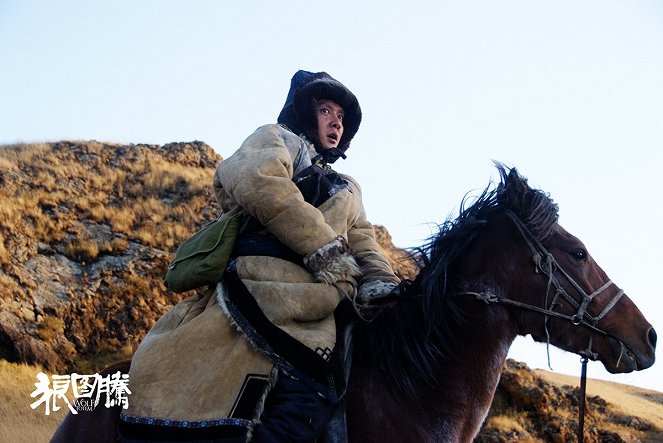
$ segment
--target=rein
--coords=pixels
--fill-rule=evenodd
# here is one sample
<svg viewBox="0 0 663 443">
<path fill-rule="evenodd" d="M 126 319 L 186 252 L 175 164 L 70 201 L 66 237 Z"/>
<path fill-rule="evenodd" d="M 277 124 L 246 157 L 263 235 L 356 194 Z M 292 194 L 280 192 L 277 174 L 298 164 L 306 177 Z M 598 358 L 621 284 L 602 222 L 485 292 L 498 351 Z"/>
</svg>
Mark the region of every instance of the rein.
<svg viewBox="0 0 663 443">
<path fill-rule="evenodd" d="M 531 251 L 536 273 L 543 273 L 548 279 L 545 295 L 545 304 L 543 308 L 509 299 L 500 295 L 488 293 L 466 292 L 457 293 L 461 295 L 470 295 L 486 303 L 498 303 L 536 312 L 545 315 L 545 328 L 549 347 L 550 337 L 548 330 L 548 321 L 549 317 L 564 319 L 576 326 L 582 326 L 601 336 L 610 336 L 612 335 L 597 326 L 598 322 L 614 307 L 624 293 L 620 288 L 597 316 L 590 315 L 587 311 L 588 305 L 594 298 L 614 284 L 610 279 L 600 287 L 588 295 L 573 278 L 559 266 L 554 257 L 531 232 L 519 217 L 511 211 L 507 210 L 506 214 L 516 226 L 523 239 Z M 584 438 L 584 419 L 585 411 L 587 359 L 597 360 L 598 356 L 592 349 L 593 335 L 591 335 L 587 349 L 579 352 L 581 359 L 581 396 L 579 408 L 578 441 L 582 443 Z M 558 303 L 560 295 L 577 310 L 575 314 L 569 315 L 552 310 Z M 555 273 L 560 273 L 573 287 L 581 297 L 580 302 L 571 296 L 562 286 Z M 555 293 L 552 301 L 548 303 L 551 287 L 555 287 Z"/>
</svg>

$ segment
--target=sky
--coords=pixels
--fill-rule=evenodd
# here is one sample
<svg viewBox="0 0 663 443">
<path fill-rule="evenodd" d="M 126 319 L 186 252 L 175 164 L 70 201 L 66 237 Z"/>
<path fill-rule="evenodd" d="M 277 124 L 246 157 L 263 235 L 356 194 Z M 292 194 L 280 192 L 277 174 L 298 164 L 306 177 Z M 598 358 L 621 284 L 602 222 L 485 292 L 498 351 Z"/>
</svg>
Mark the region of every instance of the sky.
<svg viewBox="0 0 663 443">
<path fill-rule="evenodd" d="M 663 330 L 663 284 L 659 278 L 663 261 L 663 241 L 660 234 L 663 140 L 663 3 L 657 0 L 455 1 L 365 1 L 309 2 L 165 0 L 70 1 L 0 0 L 0 144 L 69 140 L 160 144 L 201 139 L 226 158 L 259 126 L 274 122 L 285 99 L 291 76 L 298 70 L 327 71 L 356 93 L 363 111 L 362 125 L 344 161 L 335 168 L 359 180 L 370 221 L 388 228 L 397 247 L 417 247 L 436 231 L 436 224 L 455 214 L 465 194 L 475 195 L 497 177 L 493 159 L 518 168 L 532 186 L 547 191 L 560 206 L 560 224 L 583 241 L 597 262 L 639 307 L 655 328 Z M 663 391 L 663 365 L 659 362 L 646 371 L 612 376 L 597 362 L 589 362 L 589 376 Z M 515 342 L 509 356 L 536 368 L 548 369 L 545 346 L 524 338 Z M 553 350 L 550 363 L 555 372 L 580 375 L 579 356 Z"/>
</svg>

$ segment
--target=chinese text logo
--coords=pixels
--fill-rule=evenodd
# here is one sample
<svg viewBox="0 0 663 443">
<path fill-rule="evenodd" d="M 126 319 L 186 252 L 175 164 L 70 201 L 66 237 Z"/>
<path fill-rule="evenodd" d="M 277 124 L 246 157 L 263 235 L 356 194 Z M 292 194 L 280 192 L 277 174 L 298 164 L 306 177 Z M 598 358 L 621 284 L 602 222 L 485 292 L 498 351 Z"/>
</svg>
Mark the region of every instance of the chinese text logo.
<svg viewBox="0 0 663 443">
<path fill-rule="evenodd" d="M 72 414 L 76 414 L 80 411 L 92 411 L 100 402 L 102 394 L 105 398 L 105 407 L 122 406 L 124 410 L 128 408 L 128 395 L 132 393 L 128 388 L 129 376 L 118 371 L 114 374 L 105 376 L 99 374 L 83 375 L 74 373 L 70 375 L 51 375 L 52 383 L 48 376 L 42 372 L 37 373 L 37 381 L 34 385 L 36 389 L 31 394 L 31 398 L 40 397 L 29 406 L 33 409 L 44 403 L 45 415 L 50 415 L 51 410 L 56 411 L 60 410 L 59 401 L 65 402 Z M 72 403 L 67 395 L 70 389 L 74 399 Z"/>
</svg>

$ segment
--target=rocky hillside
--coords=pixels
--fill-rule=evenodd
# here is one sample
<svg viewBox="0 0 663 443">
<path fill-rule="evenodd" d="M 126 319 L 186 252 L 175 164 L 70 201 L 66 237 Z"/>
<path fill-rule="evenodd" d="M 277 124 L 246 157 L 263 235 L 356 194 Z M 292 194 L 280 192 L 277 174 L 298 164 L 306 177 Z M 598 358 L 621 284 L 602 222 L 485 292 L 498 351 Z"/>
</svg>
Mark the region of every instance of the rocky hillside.
<svg viewBox="0 0 663 443">
<path fill-rule="evenodd" d="M 505 364 L 490 413 L 475 443 L 542 442 L 564 443 L 577 441 L 578 410 L 581 398 L 578 378 L 561 375 L 539 370 L 533 371 L 524 364 L 508 359 Z M 663 442 L 663 394 L 619 384 L 589 379 L 587 386 L 586 409 L 584 432 L 584 441 L 589 443 Z"/>
<path fill-rule="evenodd" d="M 162 146 L 148 145 L 123 145 L 94 142 L 62 142 L 58 143 L 0 147 L 0 358 L 8 361 L 38 364 L 54 372 L 91 373 L 111 360 L 129 357 L 146 332 L 163 313 L 188 294 L 175 294 L 166 290 L 161 280 L 178 244 L 204 224 L 217 216 L 219 210 L 211 190 L 212 175 L 221 158 L 204 142 L 174 143 Z M 507 362 L 491 414 L 478 440 L 483 442 L 532 441 L 573 441 L 578 401 L 578 388 L 551 385 L 518 362 Z M 645 441 L 661 424 L 616 414 L 605 400 L 595 396 L 588 402 L 587 442 Z M 413 271 L 404 251 L 394 247 L 387 229 L 377 226 L 377 237 L 395 268 L 403 277 L 413 277 Z"/>
<path fill-rule="evenodd" d="M 218 208 L 210 190 L 211 177 L 220 157 L 205 143 L 176 143 L 163 146 L 141 145 L 124 146 L 97 142 L 63 142 L 51 144 L 0 147 L 0 312 L 0 357 L 10 361 L 38 363 L 51 370 L 71 370 L 95 359 L 106 360 L 128 355 L 157 318 L 182 297 L 165 290 L 161 278 L 177 245 L 196 229 L 217 215 Z"/>
</svg>

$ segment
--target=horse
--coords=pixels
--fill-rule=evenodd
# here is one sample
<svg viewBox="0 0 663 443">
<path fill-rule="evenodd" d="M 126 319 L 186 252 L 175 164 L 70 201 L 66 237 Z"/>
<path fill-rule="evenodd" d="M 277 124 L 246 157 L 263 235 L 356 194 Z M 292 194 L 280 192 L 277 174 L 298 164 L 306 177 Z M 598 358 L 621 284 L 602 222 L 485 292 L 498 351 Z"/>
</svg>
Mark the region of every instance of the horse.
<svg viewBox="0 0 663 443">
<path fill-rule="evenodd" d="M 655 360 L 656 332 L 637 307 L 597 264 L 583 243 L 558 224 L 558 206 L 547 193 L 532 188 L 516 169 L 495 163 L 501 177 L 497 186 L 489 185 L 471 204 L 464 198 L 458 218 L 446 220 L 429 242 L 411 253 L 418 263 L 418 274 L 413 280 L 402 282 L 400 294 L 383 301 L 379 306 L 358 306 L 361 313 L 380 312 L 366 322 L 356 321 L 353 326 L 352 363 L 344 402 L 347 420 L 347 435 L 350 442 L 471 442 L 478 432 L 489 410 L 509 348 L 517 335 L 530 335 L 536 340 L 602 363 L 610 373 L 626 373 L 651 367 Z M 120 408 L 103 409 L 105 417 L 80 417 L 69 414 L 61 424 L 52 441 L 86 441 L 85 430 L 99 442 L 102 435 L 114 442 L 116 429 L 108 424 L 118 423 Z M 76 425 L 77 437 L 70 431 L 78 419 L 86 423 Z"/>
</svg>

